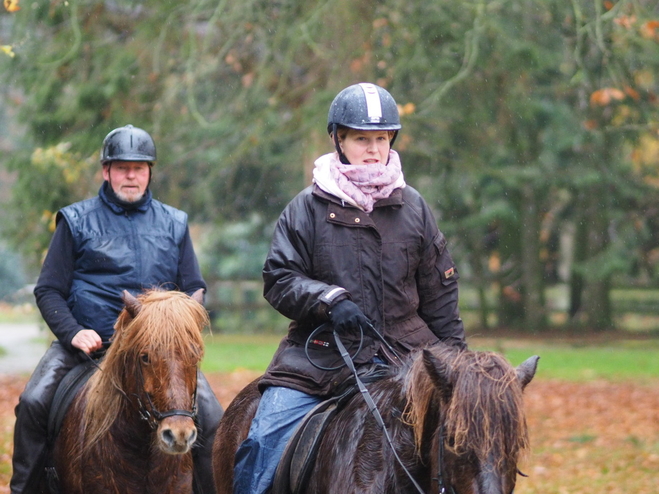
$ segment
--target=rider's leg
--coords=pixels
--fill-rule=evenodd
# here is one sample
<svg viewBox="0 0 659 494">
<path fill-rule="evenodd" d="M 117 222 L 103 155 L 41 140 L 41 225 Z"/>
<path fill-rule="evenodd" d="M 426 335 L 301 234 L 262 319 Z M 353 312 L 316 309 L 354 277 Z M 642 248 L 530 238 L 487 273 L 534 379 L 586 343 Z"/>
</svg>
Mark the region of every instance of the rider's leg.
<svg viewBox="0 0 659 494">
<path fill-rule="evenodd" d="M 15 410 L 16 418 L 14 433 L 14 448 L 12 460 L 13 471 L 10 483 L 11 494 L 30 494 L 38 492 L 39 485 L 43 475 L 45 466 L 48 420 L 50 408 L 57 386 L 67 372 L 78 363 L 76 356 L 64 348 L 59 342 L 55 341 L 46 352 L 37 366 L 19 399 Z"/>
<path fill-rule="evenodd" d="M 263 494 L 271 488 L 278 463 L 283 453 L 287 442 L 301 419 L 322 400 L 318 397 L 284 387 L 269 387 L 263 393 L 255 416 L 252 422 L 247 439 L 241 444 L 236 453 L 234 472 L 234 494 Z"/>
<path fill-rule="evenodd" d="M 204 375 L 199 370 L 197 384 L 197 406 L 198 412 L 197 416 L 198 436 L 192 451 L 194 466 L 194 494 L 215 494 L 212 464 L 212 450 L 214 437 L 220 420 L 224 412 L 222 408 Z"/>
</svg>

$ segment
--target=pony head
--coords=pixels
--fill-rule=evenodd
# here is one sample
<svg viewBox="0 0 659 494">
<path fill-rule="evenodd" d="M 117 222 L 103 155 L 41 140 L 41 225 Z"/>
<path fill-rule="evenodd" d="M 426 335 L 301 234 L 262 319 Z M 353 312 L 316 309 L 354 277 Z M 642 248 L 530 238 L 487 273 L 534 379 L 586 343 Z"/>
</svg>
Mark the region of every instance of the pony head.
<svg viewBox="0 0 659 494">
<path fill-rule="evenodd" d="M 533 379 L 539 357 L 533 356 L 516 368 L 512 367 L 505 358 L 493 352 L 478 352 L 458 349 L 442 345 L 437 345 L 423 350 L 412 365 L 407 392 L 406 420 L 414 427 L 415 442 L 418 450 L 432 441 L 431 450 L 444 452 L 437 469 L 453 472 L 455 476 L 467 475 L 478 480 L 472 494 L 487 493 L 510 494 L 516 482 L 517 464 L 521 456 L 528 451 L 529 443 L 522 396 L 523 388 Z M 460 478 L 447 479 L 453 485 L 460 485 Z"/>
<path fill-rule="evenodd" d="M 204 348 L 201 332 L 209 323 L 208 313 L 201 304 L 201 292 L 192 297 L 177 291 L 150 290 L 135 297 L 124 291 L 123 299 L 126 306 L 117 319 L 112 343 L 100 365 L 101 369 L 91 379 L 87 394 L 87 405 L 84 416 L 86 445 L 93 444 L 107 433 L 120 416 L 143 416 L 157 431 L 154 440 L 163 452 L 171 454 L 186 454 L 198 436 L 194 423 L 197 372 Z"/>
</svg>

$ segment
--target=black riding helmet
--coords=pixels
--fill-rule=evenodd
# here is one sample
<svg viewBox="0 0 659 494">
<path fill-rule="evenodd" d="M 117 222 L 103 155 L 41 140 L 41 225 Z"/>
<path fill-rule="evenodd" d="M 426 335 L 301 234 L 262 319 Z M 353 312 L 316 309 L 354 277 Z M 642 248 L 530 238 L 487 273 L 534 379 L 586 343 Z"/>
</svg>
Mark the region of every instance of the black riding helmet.
<svg viewBox="0 0 659 494">
<path fill-rule="evenodd" d="M 151 164 L 156 161 L 156 148 L 153 140 L 149 134 L 145 131 L 132 125 L 128 125 L 113 130 L 104 138 L 100 162 L 103 164 L 114 161 L 142 161 Z"/>
<path fill-rule="evenodd" d="M 337 130 L 339 126 L 360 130 L 372 130 L 395 131 L 394 135 L 390 142 L 390 146 L 392 146 L 401 127 L 399 112 L 395 101 L 389 92 L 377 85 L 369 83 L 359 83 L 343 89 L 334 99 L 329 109 L 327 130 L 333 137 L 336 149 L 343 163 L 348 163 L 339 146 Z"/>
</svg>

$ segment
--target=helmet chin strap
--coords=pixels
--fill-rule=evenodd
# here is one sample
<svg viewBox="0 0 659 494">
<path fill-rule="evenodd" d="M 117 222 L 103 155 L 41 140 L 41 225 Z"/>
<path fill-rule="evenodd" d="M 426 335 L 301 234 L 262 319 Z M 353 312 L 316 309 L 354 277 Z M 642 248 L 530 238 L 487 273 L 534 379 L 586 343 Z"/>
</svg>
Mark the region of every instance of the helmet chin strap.
<svg viewBox="0 0 659 494">
<path fill-rule="evenodd" d="M 339 156 L 340 162 L 344 164 L 351 164 L 343 152 L 340 145 L 338 135 L 338 126 L 335 122 L 332 127 L 332 131 L 333 139 L 335 144 L 335 148 Z"/>
</svg>

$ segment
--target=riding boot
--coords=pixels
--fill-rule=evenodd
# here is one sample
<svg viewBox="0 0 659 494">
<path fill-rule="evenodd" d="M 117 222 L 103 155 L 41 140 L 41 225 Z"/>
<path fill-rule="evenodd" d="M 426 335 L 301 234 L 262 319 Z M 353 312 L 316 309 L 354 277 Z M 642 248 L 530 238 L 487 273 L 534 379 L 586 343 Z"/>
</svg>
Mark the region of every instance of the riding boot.
<svg viewBox="0 0 659 494">
<path fill-rule="evenodd" d="M 198 437 L 192 450 L 194 469 L 194 494 L 216 494 L 215 485 L 213 476 L 212 457 L 213 442 L 219 422 L 224 412 L 221 406 L 204 375 L 199 370 L 197 385 L 197 419 Z"/>
<path fill-rule="evenodd" d="M 15 409 L 16 419 L 14 431 L 14 447 L 12 459 L 13 474 L 10 483 L 10 494 L 45 494 L 45 478 L 44 471 L 47 454 L 47 434 L 49 411 L 58 385 L 64 376 L 77 362 L 75 356 L 64 348 L 59 342 L 55 341 L 46 352 L 37 366 L 19 399 L 19 402 Z"/>
</svg>

